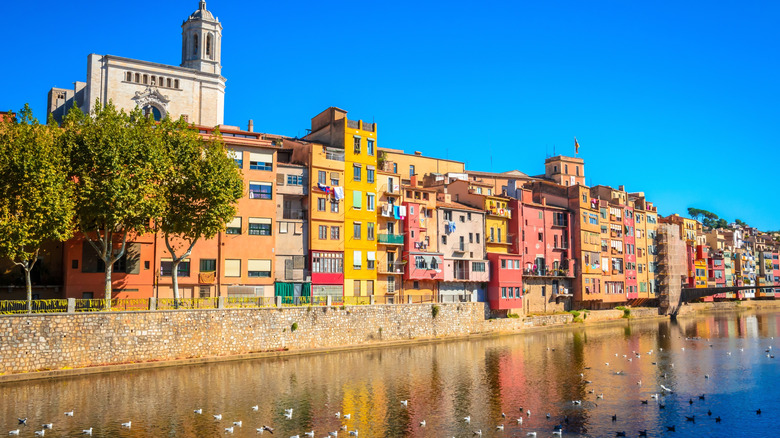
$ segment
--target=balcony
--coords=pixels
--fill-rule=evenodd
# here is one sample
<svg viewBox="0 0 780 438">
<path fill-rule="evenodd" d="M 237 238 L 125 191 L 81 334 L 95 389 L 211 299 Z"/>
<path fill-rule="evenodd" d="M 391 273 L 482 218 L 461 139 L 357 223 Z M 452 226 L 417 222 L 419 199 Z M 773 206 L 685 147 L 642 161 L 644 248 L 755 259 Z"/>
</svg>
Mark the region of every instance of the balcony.
<svg viewBox="0 0 780 438">
<path fill-rule="evenodd" d="M 511 210 L 507 209 L 500 209 L 496 207 L 488 207 L 487 211 L 489 215 L 500 217 L 511 219 Z"/>
<path fill-rule="evenodd" d="M 485 260 L 454 260 L 451 268 L 445 270 L 444 281 L 460 281 L 483 282 L 488 282 L 490 278 L 489 272 L 490 270 L 489 261 Z M 478 270 L 474 270 L 474 265 L 478 265 Z"/>
<path fill-rule="evenodd" d="M 388 195 L 395 196 L 401 196 L 402 192 L 401 194 L 400 186 L 397 184 L 389 185 L 391 184 L 386 184 L 380 187 L 380 193 L 384 193 Z"/>
<path fill-rule="evenodd" d="M 554 250 L 568 250 L 569 248 L 567 244 L 565 243 L 559 243 L 554 245 Z"/>
<path fill-rule="evenodd" d="M 378 235 L 380 244 L 391 245 L 403 245 L 404 241 L 404 235 L 400 234 L 393 234 L 379 233 Z"/>
<path fill-rule="evenodd" d="M 328 161 L 329 160 L 344 162 L 345 160 L 345 154 L 343 150 L 330 150 L 326 149 L 325 152 L 325 157 Z"/>
<path fill-rule="evenodd" d="M 300 209 L 287 209 L 283 211 L 283 219 L 292 220 L 307 220 L 307 211 Z"/>
<path fill-rule="evenodd" d="M 556 269 L 539 268 L 535 269 L 523 269 L 523 275 L 529 277 L 571 277 L 568 269 Z"/>
<path fill-rule="evenodd" d="M 465 243 L 456 243 L 453 248 L 454 253 L 455 252 L 462 253 L 469 252 L 470 250 L 470 245 L 471 244 L 463 242 Z"/>
<path fill-rule="evenodd" d="M 381 274 L 403 274 L 404 272 L 405 263 L 401 262 L 386 262 L 379 265 L 378 272 Z"/>
</svg>

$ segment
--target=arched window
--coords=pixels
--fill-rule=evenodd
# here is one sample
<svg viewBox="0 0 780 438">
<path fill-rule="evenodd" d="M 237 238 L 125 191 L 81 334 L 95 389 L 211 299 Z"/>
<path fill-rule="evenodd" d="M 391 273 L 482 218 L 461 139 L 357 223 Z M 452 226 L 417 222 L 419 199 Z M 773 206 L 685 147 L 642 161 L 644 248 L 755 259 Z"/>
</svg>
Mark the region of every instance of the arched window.
<svg viewBox="0 0 780 438">
<path fill-rule="evenodd" d="M 142 108 L 143 114 L 148 117 L 150 116 L 154 118 L 155 121 L 159 121 L 163 119 L 163 114 L 161 110 L 155 106 L 151 105 L 146 105 L 146 106 Z"/>
<path fill-rule="evenodd" d="M 207 34 L 206 47 L 206 54 L 210 59 L 212 55 L 212 36 L 210 33 L 208 36 Z"/>
<path fill-rule="evenodd" d="M 171 86 L 171 80 L 172 79 L 168 78 L 166 80 L 166 85 L 169 89 Z"/>
<path fill-rule="evenodd" d="M 198 55 L 199 46 L 198 35 L 196 34 L 194 35 L 193 36 L 193 55 Z"/>
<path fill-rule="evenodd" d="M 134 82 L 139 83 L 140 83 L 140 75 L 141 74 L 137 73 L 135 74 L 135 78 Z"/>
<path fill-rule="evenodd" d="M 126 75 L 126 81 L 131 82 L 132 82 L 133 74 L 131 72 L 127 72 Z"/>
</svg>

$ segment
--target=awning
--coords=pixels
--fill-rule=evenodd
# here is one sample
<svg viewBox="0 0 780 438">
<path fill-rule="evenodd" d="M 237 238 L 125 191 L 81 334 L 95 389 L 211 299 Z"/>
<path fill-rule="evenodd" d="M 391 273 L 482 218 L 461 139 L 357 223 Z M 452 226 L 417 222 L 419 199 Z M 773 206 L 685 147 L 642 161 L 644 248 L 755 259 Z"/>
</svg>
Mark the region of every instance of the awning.
<svg viewBox="0 0 780 438">
<path fill-rule="evenodd" d="M 353 253 L 353 265 L 356 266 L 362 266 L 362 252 L 359 250 L 355 250 Z"/>
<path fill-rule="evenodd" d="M 375 251 L 368 251 L 367 254 L 367 260 L 370 261 L 374 261 L 376 260 L 375 255 Z"/>
<path fill-rule="evenodd" d="M 255 162 L 272 163 L 273 161 L 273 154 L 271 153 L 262 153 L 250 152 L 250 160 L 251 162 Z"/>
</svg>

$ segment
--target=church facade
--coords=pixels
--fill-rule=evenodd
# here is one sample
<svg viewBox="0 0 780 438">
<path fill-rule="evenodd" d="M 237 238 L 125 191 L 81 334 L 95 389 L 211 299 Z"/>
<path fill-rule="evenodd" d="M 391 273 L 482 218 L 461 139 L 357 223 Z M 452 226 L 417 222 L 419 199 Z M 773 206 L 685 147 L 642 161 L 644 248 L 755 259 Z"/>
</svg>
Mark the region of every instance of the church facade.
<svg viewBox="0 0 780 438">
<path fill-rule="evenodd" d="M 174 66 L 110 55 L 89 54 L 88 58 L 86 82 L 76 82 L 73 89 L 53 88 L 48 92 L 48 110 L 59 123 L 70 108 L 75 105 L 85 112 L 93 110 L 98 101 L 102 103 L 110 101 L 119 108 L 129 112 L 139 106 L 143 111 L 159 120 L 167 115 L 175 120 L 182 116 L 190 123 L 207 126 L 221 125 L 224 121 L 224 100 L 226 79 L 221 75 L 221 51 L 222 27 L 218 19 L 206 9 L 206 0 L 201 0 L 198 9 L 187 18 L 182 25 L 181 66 Z"/>
</svg>

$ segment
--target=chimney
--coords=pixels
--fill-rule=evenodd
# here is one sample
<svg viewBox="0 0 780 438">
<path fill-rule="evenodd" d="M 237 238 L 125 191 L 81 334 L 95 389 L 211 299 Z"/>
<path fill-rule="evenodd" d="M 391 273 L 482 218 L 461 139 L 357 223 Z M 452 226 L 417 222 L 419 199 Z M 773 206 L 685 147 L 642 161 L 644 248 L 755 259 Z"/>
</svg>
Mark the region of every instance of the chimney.
<svg viewBox="0 0 780 438">
<path fill-rule="evenodd" d="M 416 151 L 415 150 L 414 155 L 419 156 L 423 155 L 422 154 L 420 151 Z"/>
<path fill-rule="evenodd" d="M 412 187 L 416 187 L 417 185 L 417 176 L 418 175 L 414 174 L 410 176 L 410 184 Z"/>
<path fill-rule="evenodd" d="M 251 119 L 249 119 L 248 124 L 248 132 L 253 132 L 253 120 Z"/>
<path fill-rule="evenodd" d="M 619 188 L 618 186 L 619 191 L 625 191 L 625 189 L 624 185 L 619 185 Z"/>
</svg>

